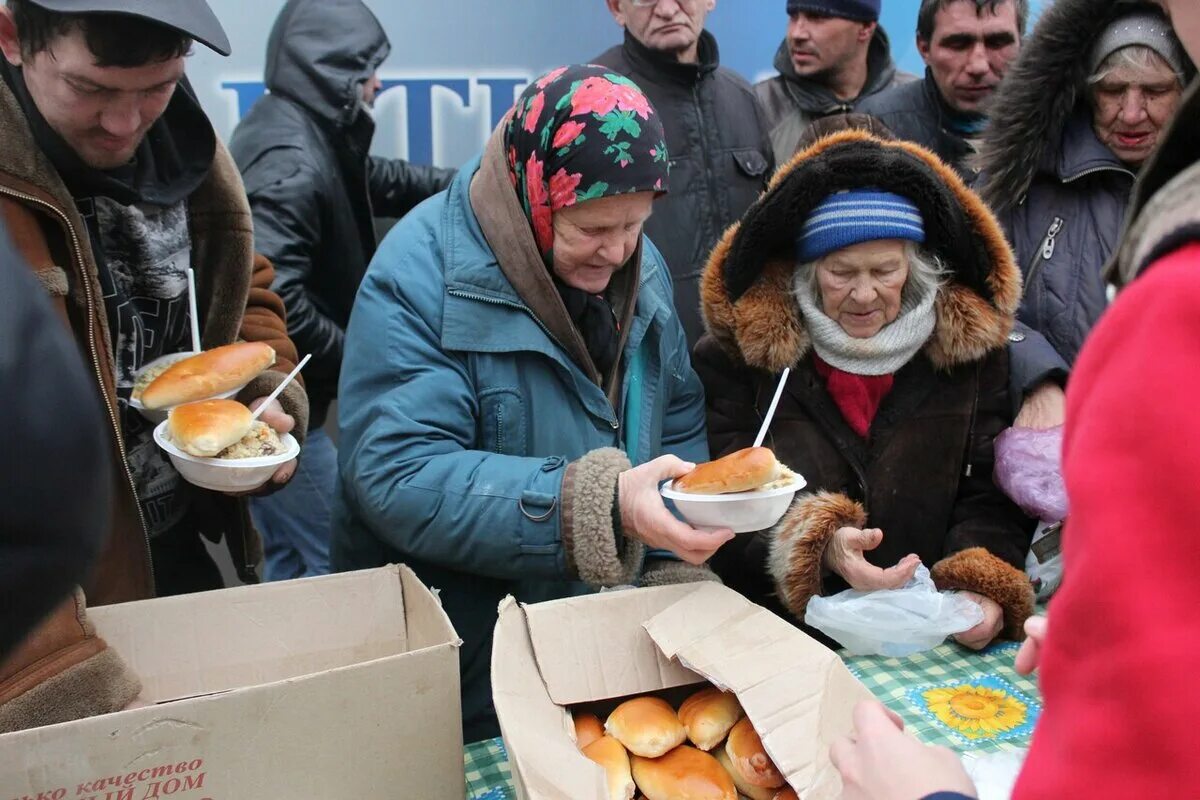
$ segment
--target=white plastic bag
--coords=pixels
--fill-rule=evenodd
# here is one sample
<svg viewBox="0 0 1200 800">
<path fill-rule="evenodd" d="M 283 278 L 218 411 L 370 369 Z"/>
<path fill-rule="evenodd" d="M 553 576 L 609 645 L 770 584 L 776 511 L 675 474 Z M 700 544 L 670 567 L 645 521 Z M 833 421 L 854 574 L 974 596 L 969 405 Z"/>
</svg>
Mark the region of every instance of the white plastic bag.
<svg viewBox="0 0 1200 800">
<path fill-rule="evenodd" d="M 979 800 L 1010 800 L 1016 783 L 1028 752 L 1027 747 L 1013 751 L 987 752 L 973 752 L 963 753 L 960 757 L 965 769 L 975 785 Z"/>
<path fill-rule="evenodd" d="M 1030 551 L 1027 555 L 1026 570 L 1033 584 L 1037 599 L 1041 601 L 1047 601 L 1058 588 L 1062 581 L 1064 572 L 1061 539 L 1063 523 L 1053 523 L 1041 522 L 1035 531 Z"/>
<path fill-rule="evenodd" d="M 848 590 L 832 596 L 811 598 L 807 606 L 805 621 L 843 645 L 849 655 L 878 655 L 901 657 L 934 648 L 943 642 L 947 636 L 968 630 L 984 620 L 982 608 L 970 599 L 953 592 L 938 592 L 926 567 L 922 564 L 918 568 L 912 580 L 901 589 L 866 592 Z"/>
</svg>

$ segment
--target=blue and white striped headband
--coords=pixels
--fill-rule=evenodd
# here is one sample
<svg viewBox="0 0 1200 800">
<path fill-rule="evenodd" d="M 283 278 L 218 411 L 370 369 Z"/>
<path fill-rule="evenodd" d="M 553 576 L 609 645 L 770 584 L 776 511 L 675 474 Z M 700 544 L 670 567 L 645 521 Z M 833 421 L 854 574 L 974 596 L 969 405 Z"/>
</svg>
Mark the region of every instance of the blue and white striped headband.
<svg viewBox="0 0 1200 800">
<path fill-rule="evenodd" d="M 814 262 L 835 251 L 863 242 L 887 239 L 897 239 L 923 243 L 925 239 L 924 222 L 918 207 L 907 197 L 873 188 L 847 190 L 830 195 L 813 209 L 796 239 L 797 257 L 800 263 Z"/>
</svg>

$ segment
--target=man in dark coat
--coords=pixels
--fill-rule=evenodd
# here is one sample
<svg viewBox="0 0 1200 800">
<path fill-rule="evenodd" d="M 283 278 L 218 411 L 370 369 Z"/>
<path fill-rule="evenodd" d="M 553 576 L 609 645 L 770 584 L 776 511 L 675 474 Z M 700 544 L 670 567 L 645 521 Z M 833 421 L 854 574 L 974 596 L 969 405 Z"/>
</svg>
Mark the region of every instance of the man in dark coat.
<svg viewBox="0 0 1200 800">
<path fill-rule="evenodd" d="M 916 44 L 927 67 L 924 80 L 894 88 L 864 100 L 858 110 L 878 118 L 899 138 L 915 142 L 931 150 L 969 180 L 975 176 L 968 159 L 975 151 L 975 144 L 988 124 L 984 106 L 1000 83 L 1010 63 L 1017 58 L 1028 15 L 1028 0 L 922 0 L 918 15 Z"/>
<path fill-rule="evenodd" d="M 782 165 L 795 153 L 805 130 L 814 120 L 825 116 L 853 112 L 863 100 L 888 89 L 915 80 L 915 76 L 897 70 L 891 56 L 888 36 L 878 24 L 881 0 L 788 0 L 786 8 L 789 19 L 787 34 L 776 53 L 774 65 L 780 74 L 756 84 L 754 90 L 764 109 L 776 161 Z"/>
<path fill-rule="evenodd" d="M 676 307 L 691 346 L 703 333 L 698 291 L 699 277 L 711 249 L 727 227 L 739 218 L 764 189 L 774 164 L 763 113 L 748 82 L 732 71 L 720 66 L 718 46 L 712 34 L 703 29 L 705 20 L 716 0 L 662 0 L 652 7 L 635 6 L 630 0 L 607 0 L 608 8 L 625 31 L 624 43 L 591 60 L 631 78 L 646 94 L 662 118 L 671 165 L 671 192 L 659 200 L 645 227 L 646 234 L 661 251 L 672 273 Z"/>
<path fill-rule="evenodd" d="M 304 373 L 311 403 L 310 432 L 299 477 L 286 492 L 253 501 L 252 513 L 264 540 L 266 579 L 273 580 L 328 573 L 329 510 L 337 472 L 333 442 L 320 428 L 337 390 L 345 330 L 358 286 L 376 247 L 374 217 L 398 217 L 447 185 L 454 172 L 369 156 L 375 124 L 369 109 L 380 86 L 376 73 L 391 47 L 375 15 L 359 0 L 290 0 L 281 11 L 268 42 L 265 81 L 270 93 L 259 100 L 236 128 L 229 147 L 243 175 L 252 210 L 256 248 L 276 265 L 275 289 L 285 301 L 289 332 L 301 353 L 313 354 Z"/>
</svg>

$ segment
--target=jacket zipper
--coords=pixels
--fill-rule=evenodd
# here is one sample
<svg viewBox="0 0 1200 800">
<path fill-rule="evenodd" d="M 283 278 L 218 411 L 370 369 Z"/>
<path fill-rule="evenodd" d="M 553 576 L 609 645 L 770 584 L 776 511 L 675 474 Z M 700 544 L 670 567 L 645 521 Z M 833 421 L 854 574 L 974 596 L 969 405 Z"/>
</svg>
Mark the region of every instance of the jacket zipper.
<svg viewBox="0 0 1200 800">
<path fill-rule="evenodd" d="M 122 466 L 134 503 L 143 535 L 145 564 L 149 573 L 151 596 L 156 593 L 154 571 L 147 525 L 138 499 L 135 482 L 128 465 L 128 457 L 116 412 L 109 397 L 100 367 L 100 357 L 95 338 L 96 320 L 95 302 L 90 281 L 83 263 L 81 243 L 77 232 L 67 215 L 50 203 L 30 195 L 0 186 L 1 193 L 44 209 L 62 221 L 72 241 L 74 256 L 84 290 L 88 319 L 88 343 L 95 375 L 115 437 Z"/>
<path fill-rule="evenodd" d="M 1136 175 L 1128 170 L 1113 166 L 1102 166 L 1092 168 L 1071 176 L 1063 180 L 1062 183 L 1071 183 L 1088 176 L 1098 173 L 1108 171 L 1127 175 L 1132 179 L 1136 180 Z"/>
<path fill-rule="evenodd" d="M 1050 260 L 1054 254 L 1056 237 L 1060 234 L 1065 224 L 1064 219 L 1055 215 L 1040 245 L 1034 255 L 1033 260 L 1027 269 L 1025 283 L 1026 287 L 1032 286 L 1041 265 Z"/>
<path fill-rule="evenodd" d="M 982 362 L 976 364 L 976 378 L 971 412 L 964 453 L 964 477 L 972 477 L 973 469 L 971 449 L 977 418 L 982 370 Z"/>
<path fill-rule="evenodd" d="M 704 116 L 699 97 L 699 83 L 695 83 L 692 88 L 693 103 L 697 114 L 698 129 L 704 164 L 713 167 L 717 166 L 710 161 L 710 149 L 708 144 L 704 121 Z M 717 187 L 714 180 L 712 168 L 705 168 L 709 194 L 716 202 L 717 194 Z"/>
<path fill-rule="evenodd" d="M 452 296 L 511 308 L 522 311 L 527 314 L 543 331 L 551 340 L 561 345 L 545 324 L 532 313 L 529 308 L 519 303 L 456 289 L 448 289 L 447 292 Z M 608 422 L 614 431 L 619 430 L 620 424 L 615 410 L 605 398 L 613 414 Z"/>
</svg>

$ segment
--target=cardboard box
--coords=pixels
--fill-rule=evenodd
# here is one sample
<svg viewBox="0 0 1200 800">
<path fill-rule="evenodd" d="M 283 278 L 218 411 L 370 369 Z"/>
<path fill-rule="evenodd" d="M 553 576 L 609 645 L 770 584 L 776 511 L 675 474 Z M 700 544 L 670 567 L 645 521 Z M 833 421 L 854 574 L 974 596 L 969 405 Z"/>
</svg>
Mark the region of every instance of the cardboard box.
<svg viewBox="0 0 1200 800">
<path fill-rule="evenodd" d="M 496 707 L 517 790 L 521 800 L 606 800 L 604 772 L 576 750 L 569 707 L 707 682 L 735 692 L 777 766 L 805 800 L 841 797 L 841 780 L 828 758 L 831 741 L 851 731 L 854 704 L 872 696 L 835 654 L 791 624 L 727 588 L 712 582 L 679 586 L 620 591 L 523 606 L 508 598 L 501 606 L 493 651 L 492 680 Z"/>
<path fill-rule="evenodd" d="M 363 798 L 461 800 L 465 796 L 458 665 L 459 640 L 436 597 L 405 566 L 393 567 L 96 608 L 89 612 L 99 632 L 144 680 L 142 699 L 157 705 L 0 736 L 0 798 L 128 800 L 234 800 Z"/>
</svg>

